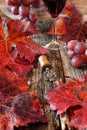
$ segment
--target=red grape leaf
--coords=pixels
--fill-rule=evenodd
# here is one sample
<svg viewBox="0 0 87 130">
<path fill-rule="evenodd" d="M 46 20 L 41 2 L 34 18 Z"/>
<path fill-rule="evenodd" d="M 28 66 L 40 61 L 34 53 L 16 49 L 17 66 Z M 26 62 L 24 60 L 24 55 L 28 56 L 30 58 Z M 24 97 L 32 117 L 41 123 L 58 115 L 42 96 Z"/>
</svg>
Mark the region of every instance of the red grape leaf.
<svg viewBox="0 0 87 130">
<path fill-rule="evenodd" d="M 28 90 L 29 86 L 27 85 L 27 81 L 24 79 L 17 76 L 11 72 L 7 69 L 3 67 L 0 72 L 0 91 L 3 95 L 14 96 L 22 92 L 26 92 Z"/>
<path fill-rule="evenodd" d="M 85 25 L 87 24 L 83 23 L 82 16 L 82 14 L 80 12 L 71 2 L 67 2 L 62 12 L 64 14 L 65 14 L 71 18 L 66 17 L 62 17 L 62 16 L 57 20 L 56 25 L 56 34 L 61 36 L 60 40 L 62 40 L 66 42 L 70 41 L 68 40 L 76 39 L 81 41 L 82 40 L 86 39 L 87 31 L 86 32 L 87 28 Z M 52 33 L 52 29 L 51 29 L 49 33 Z"/>
<path fill-rule="evenodd" d="M 1 47 L 0 51 L 0 55 L 1 53 L 0 58 L 0 69 L 4 67 L 3 66 L 8 68 L 9 69 L 14 73 L 18 74 L 20 76 L 26 76 L 26 75 L 29 71 L 33 69 L 34 65 L 34 63 L 30 64 L 29 60 L 28 62 L 26 61 L 24 62 L 22 57 L 19 61 L 16 60 L 18 56 L 19 53 L 17 53 L 17 50 L 11 53 L 11 55 L 9 52 L 9 55 L 6 51 L 6 47 L 5 44 L 0 44 L 0 49 Z M 25 58 L 24 59 L 25 61 Z"/>
<path fill-rule="evenodd" d="M 22 57 L 25 56 L 26 59 L 29 60 L 30 63 L 34 61 L 36 55 L 44 54 L 48 52 L 48 51 L 37 44 L 31 39 L 29 37 L 28 40 L 20 42 L 20 44 L 17 44 L 17 48 L 19 52 Z M 24 47 L 24 51 L 23 49 Z M 25 54 L 25 52 L 26 52 L 26 53 Z"/>
<path fill-rule="evenodd" d="M 44 112 L 42 108 L 42 106 L 39 101 L 38 99 L 38 95 L 34 93 L 30 92 L 24 92 L 26 93 L 21 93 L 16 96 L 14 96 L 14 97 L 10 99 L 11 98 L 7 99 L 4 99 L 4 104 L 2 100 L 1 102 L 0 109 L 1 110 L 0 113 L 0 128 L 4 129 L 3 130 L 7 129 L 10 130 L 14 130 L 14 126 L 18 127 L 19 126 L 28 126 L 28 123 L 32 123 L 41 122 L 45 123 L 49 121 L 48 120 L 44 114 Z"/>
<path fill-rule="evenodd" d="M 86 89 L 87 83 L 87 75 L 85 75 L 81 78 L 76 79 L 72 79 L 72 80 L 67 82 L 68 89 L 72 89 L 70 90 L 74 91 L 78 98 L 82 100 L 83 101 L 87 101 L 87 87 Z"/>
<path fill-rule="evenodd" d="M 0 39 L 2 40 L 4 37 L 4 31 L 2 27 L 2 19 L 0 17 Z"/>
<path fill-rule="evenodd" d="M 12 41 L 17 42 L 21 42 L 23 38 L 23 40 L 25 40 L 28 38 L 26 37 L 33 34 L 37 34 L 38 32 L 36 29 L 34 24 L 29 22 L 30 21 L 21 22 L 23 21 L 17 20 L 8 20 L 7 23 L 8 30 L 8 34 L 7 39 L 10 38 L 11 40 Z"/>
<path fill-rule="evenodd" d="M 27 37 L 32 34 L 33 34 L 33 29 L 31 27 L 30 23 L 26 22 L 28 23 L 23 22 L 19 20 L 10 20 L 10 22 L 9 20 L 7 24 L 8 26 L 8 35 L 6 36 L 5 37 L 3 33 L 2 34 L 1 33 L 0 45 L 2 49 L 0 51 L 1 54 L 0 59 L 1 63 L 0 68 L 2 68 L 2 66 L 6 66 L 8 68 L 13 72 L 14 72 L 20 76 L 24 76 L 25 77 L 28 73 L 31 69 L 32 70 L 36 63 L 33 62 L 37 59 L 35 58 L 41 54 L 47 53 L 48 52 L 47 49 L 45 49 L 40 46 L 31 39 Z M 2 24 L 2 21 L 0 21 L 0 28 L 1 26 L 0 30 L 3 32 Z M 34 32 L 35 34 L 35 29 Z"/>
<path fill-rule="evenodd" d="M 14 97 L 16 98 L 13 99 L 12 106 L 14 109 L 12 113 L 14 117 L 15 117 L 17 121 L 15 122 L 16 124 L 17 122 L 16 127 L 17 125 L 26 126 L 28 122 L 29 123 L 33 122 L 31 123 L 40 122 L 46 122 L 48 121 L 44 114 L 44 112 L 42 108 L 42 106 L 39 101 L 38 98 L 37 94 L 33 93 L 24 93 L 20 94 Z M 20 101 L 20 105 L 19 103 Z"/>
<path fill-rule="evenodd" d="M 81 100 L 80 102 L 74 93 L 72 93 L 72 91 L 67 89 L 62 86 L 58 86 L 58 87 L 54 89 L 49 91 L 45 96 L 45 97 L 50 105 L 51 110 L 57 110 L 57 114 L 60 114 L 66 111 L 69 107 L 77 105 L 80 105 L 81 104 Z"/>
<path fill-rule="evenodd" d="M 85 33 L 85 31 L 83 30 L 85 30 L 83 26 L 84 26 L 84 24 L 82 18 L 83 20 L 83 17 L 81 13 L 76 7 L 76 6 L 71 3 L 72 2 L 67 2 L 67 3 L 63 11 L 61 12 L 70 16 L 71 21 L 68 21 L 67 24 L 69 23 L 69 26 L 67 26 L 67 35 L 65 35 L 65 38 L 63 35 L 63 39 L 67 41 L 72 40 L 70 39 L 75 39 L 80 40 L 80 41 L 85 39 L 86 38 Z"/>
<path fill-rule="evenodd" d="M 0 128 L 3 130 L 11 130 L 15 129 L 12 127 L 17 126 L 23 126 L 28 125 L 28 123 L 42 122 L 46 122 L 49 120 L 44 116 L 44 112 L 40 103 L 38 99 L 38 95 L 33 92 L 27 92 L 29 91 L 29 87 L 26 80 L 23 78 L 17 76 L 17 74 L 24 77 L 27 72 L 31 70 L 36 62 L 34 63 L 35 60 L 38 55 L 43 54 L 47 52 L 47 50 L 43 48 L 38 45 L 33 41 L 29 38 L 27 37 L 28 35 L 27 31 L 24 31 L 23 33 L 23 27 L 26 27 L 21 25 L 20 21 L 13 21 L 13 22 L 9 29 L 8 27 L 8 36 L 6 37 L 5 38 L 2 26 L 2 21 L 0 21 L 0 31 L 2 32 L 0 35 Z M 16 72 L 16 76 L 15 74 Z"/>
<path fill-rule="evenodd" d="M 68 83 L 60 83 L 60 84 L 57 88 L 49 90 L 45 96 L 45 97 L 47 100 L 47 101 L 50 105 L 51 110 L 55 111 L 56 109 L 57 113 L 57 114 L 61 114 L 61 113 L 65 112 L 70 109 L 72 113 L 68 116 L 70 116 L 70 125 L 75 126 L 73 127 L 78 127 L 80 129 L 87 127 L 86 125 L 87 123 L 87 75 L 85 75 L 81 78 L 77 79 L 71 79 L 73 80 L 66 82 Z M 78 108 L 76 107 L 77 105 L 78 107 Z"/>
<path fill-rule="evenodd" d="M 84 108 L 80 108 L 80 109 L 74 111 L 74 115 L 72 115 L 72 117 L 71 117 L 71 122 L 70 123 L 71 126 L 74 126 L 75 128 L 79 128 L 79 130 L 82 130 L 82 129 L 87 128 L 87 107 L 86 107 L 87 106 L 87 103 L 85 104 L 86 106 L 84 106 Z M 86 107 L 86 108 L 85 108 Z"/>
<path fill-rule="evenodd" d="M 14 73 L 19 76 L 22 77 L 26 78 L 26 77 L 31 70 L 35 67 L 33 63 L 32 64 L 28 63 L 28 65 L 26 61 L 24 65 L 22 60 L 22 63 L 18 63 L 14 62 L 13 64 L 13 62 L 5 65 L 7 69 L 8 68 L 12 73 Z M 21 61 L 20 60 L 20 62 L 21 62 Z"/>
<path fill-rule="evenodd" d="M 7 69 L 5 68 L 3 68 L 0 72 L 0 128 L 4 129 L 2 130 L 10 129 L 8 130 L 13 130 L 14 128 L 12 127 L 17 126 L 26 126 L 29 124 L 27 123 L 43 122 L 45 123 L 49 120 L 45 117 L 44 112 L 40 103 L 38 99 L 38 95 L 36 93 L 32 92 L 27 92 L 29 91 L 29 87 L 26 80 L 15 75 Z"/>
</svg>

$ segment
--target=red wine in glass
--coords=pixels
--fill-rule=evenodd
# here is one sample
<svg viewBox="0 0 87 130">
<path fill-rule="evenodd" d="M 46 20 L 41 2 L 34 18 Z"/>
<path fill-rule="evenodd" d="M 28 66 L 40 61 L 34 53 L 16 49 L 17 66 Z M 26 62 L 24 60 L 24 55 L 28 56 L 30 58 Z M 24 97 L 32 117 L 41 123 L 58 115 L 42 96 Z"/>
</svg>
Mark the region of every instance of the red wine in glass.
<svg viewBox="0 0 87 130">
<path fill-rule="evenodd" d="M 62 10 L 64 8 L 66 1 L 67 0 L 43 0 L 44 4 L 48 11 L 54 19 L 55 18 L 56 18 Z"/>
<path fill-rule="evenodd" d="M 64 7 L 66 3 L 66 0 L 43 0 L 45 6 L 47 10 L 51 15 L 54 20 L 54 22 L 53 26 L 54 24 L 53 29 L 53 33 L 54 37 L 53 41 L 55 41 L 54 43 L 56 43 L 55 33 L 55 24 L 57 16 L 60 14 Z"/>
</svg>

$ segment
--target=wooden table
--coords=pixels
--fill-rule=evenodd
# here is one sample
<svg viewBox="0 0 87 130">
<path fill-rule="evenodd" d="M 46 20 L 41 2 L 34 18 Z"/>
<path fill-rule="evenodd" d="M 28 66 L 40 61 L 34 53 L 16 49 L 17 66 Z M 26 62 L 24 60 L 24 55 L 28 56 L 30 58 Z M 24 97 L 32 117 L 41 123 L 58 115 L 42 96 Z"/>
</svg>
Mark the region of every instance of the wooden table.
<svg viewBox="0 0 87 130">
<path fill-rule="evenodd" d="M 67 130 L 66 126 L 65 121 L 67 121 L 66 115 L 62 116 L 62 114 L 60 117 L 56 116 L 56 113 L 51 111 L 50 110 L 49 106 L 45 101 L 44 97 L 44 93 L 48 91 L 51 88 L 57 87 L 55 86 L 55 82 L 52 82 L 44 80 L 42 76 L 42 68 L 41 68 L 39 63 L 38 62 L 38 67 L 31 72 L 33 73 L 30 73 L 29 80 L 30 82 L 31 80 L 31 90 L 32 90 L 38 93 L 40 98 L 39 98 L 43 106 L 45 113 L 45 115 L 49 118 L 49 122 L 46 124 L 41 123 L 31 124 L 30 123 L 28 127 L 23 127 L 15 128 L 15 130 Z M 73 68 L 69 62 L 69 60 L 67 56 L 67 48 L 63 48 L 63 42 L 59 45 L 59 49 L 56 49 L 56 50 L 53 48 L 49 49 L 49 53 L 46 55 L 48 59 L 51 64 L 52 68 L 54 69 L 57 74 L 57 78 L 56 80 L 58 81 L 63 80 L 61 81 L 65 82 L 68 80 L 64 77 L 67 76 L 69 76 L 73 78 L 77 78 L 81 77 L 85 74 L 87 74 L 87 65 L 85 68 L 79 69 Z M 51 42 L 52 37 L 51 35 L 41 34 L 37 35 L 32 36 L 32 39 L 41 45 L 46 45 L 50 40 Z M 75 130 L 77 129 L 71 128 L 68 129 L 71 130 Z"/>
</svg>

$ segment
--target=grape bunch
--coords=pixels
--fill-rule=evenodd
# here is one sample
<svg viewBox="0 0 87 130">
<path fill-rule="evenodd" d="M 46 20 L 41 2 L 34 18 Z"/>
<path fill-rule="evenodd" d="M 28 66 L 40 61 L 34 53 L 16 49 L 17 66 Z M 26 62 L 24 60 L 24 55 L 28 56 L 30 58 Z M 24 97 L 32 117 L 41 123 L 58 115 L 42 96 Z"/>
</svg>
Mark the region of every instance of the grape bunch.
<svg viewBox="0 0 87 130">
<path fill-rule="evenodd" d="M 67 45 L 68 49 L 67 55 L 69 56 L 71 65 L 77 68 L 81 67 L 82 65 L 87 64 L 87 46 L 85 42 L 80 42 L 77 40 L 70 40 Z"/>
<path fill-rule="evenodd" d="M 30 7 L 39 8 L 41 3 L 40 0 L 5 0 L 6 5 L 8 5 L 8 9 L 14 14 L 16 15 L 20 15 L 21 17 L 21 19 L 29 20 L 33 22 L 36 22 L 38 18 L 38 16 L 34 11 L 30 11 L 31 9 L 32 8 Z"/>
</svg>

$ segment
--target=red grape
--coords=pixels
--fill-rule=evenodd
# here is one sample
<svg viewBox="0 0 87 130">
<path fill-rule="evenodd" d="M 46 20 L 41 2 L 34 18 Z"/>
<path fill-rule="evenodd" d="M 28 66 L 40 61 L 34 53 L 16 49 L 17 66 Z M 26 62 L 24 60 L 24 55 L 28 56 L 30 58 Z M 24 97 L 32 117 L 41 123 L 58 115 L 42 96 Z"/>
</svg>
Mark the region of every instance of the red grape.
<svg viewBox="0 0 87 130">
<path fill-rule="evenodd" d="M 85 55 L 81 55 L 82 60 L 83 58 L 83 63 L 87 63 L 87 56 Z"/>
<path fill-rule="evenodd" d="M 22 4 L 28 6 L 34 1 L 32 0 L 22 0 Z"/>
<path fill-rule="evenodd" d="M 34 6 L 35 8 L 39 8 L 41 4 L 40 5 L 41 1 L 42 0 L 5 0 L 5 3 L 10 6 L 7 6 L 8 10 L 12 12 L 13 14 L 18 15 L 18 14 L 21 16 L 21 20 L 26 19 L 32 22 L 36 22 L 38 18 L 38 15 L 34 12 L 33 14 L 30 9 L 31 9 L 31 6 Z"/>
<path fill-rule="evenodd" d="M 76 40 L 70 40 L 68 43 L 68 50 L 67 55 L 69 56 L 71 65 L 78 68 L 79 67 L 80 67 L 85 64 L 87 64 L 87 47 L 85 43 L 86 42 L 80 42 Z"/>
<path fill-rule="evenodd" d="M 16 15 L 19 14 L 19 7 L 17 6 L 12 6 L 11 8 L 11 12 Z"/>
<path fill-rule="evenodd" d="M 20 0 L 12 0 L 14 6 L 15 5 L 20 5 L 18 4 L 22 1 Z"/>
<path fill-rule="evenodd" d="M 19 7 L 19 15 L 23 17 L 22 18 L 28 17 L 29 15 L 29 7 L 22 5 Z"/>
<path fill-rule="evenodd" d="M 79 42 L 76 40 L 70 40 L 68 43 L 68 49 L 73 50 L 74 50 L 75 45 Z"/>
<path fill-rule="evenodd" d="M 76 44 L 74 48 L 75 53 L 80 54 L 84 54 L 85 52 L 86 47 L 85 46 L 84 44 L 80 42 L 81 43 Z"/>
<path fill-rule="evenodd" d="M 68 50 L 67 55 L 70 57 L 68 58 L 72 58 L 75 54 L 76 53 L 72 50 Z"/>
<path fill-rule="evenodd" d="M 21 18 L 22 22 L 26 22 L 29 21 L 28 17 L 26 17 L 22 19 Z"/>
<path fill-rule="evenodd" d="M 85 51 L 85 55 L 87 56 L 87 48 Z"/>
<path fill-rule="evenodd" d="M 13 4 L 12 0 L 5 0 L 5 3 L 8 5 L 13 5 Z"/>
<path fill-rule="evenodd" d="M 39 0 L 34 0 L 33 5 L 35 8 L 39 8 L 41 4 L 41 1 Z"/>
<path fill-rule="evenodd" d="M 72 57 L 71 61 L 71 65 L 78 68 L 82 66 L 83 62 L 83 61 L 80 55 L 76 55 Z"/>
<path fill-rule="evenodd" d="M 37 14 L 36 14 L 32 12 L 30 14 L 29 12 L 29 17 L 30 21 L 35 22 L 36 22 L 38 18 Z"/>
</svg>

